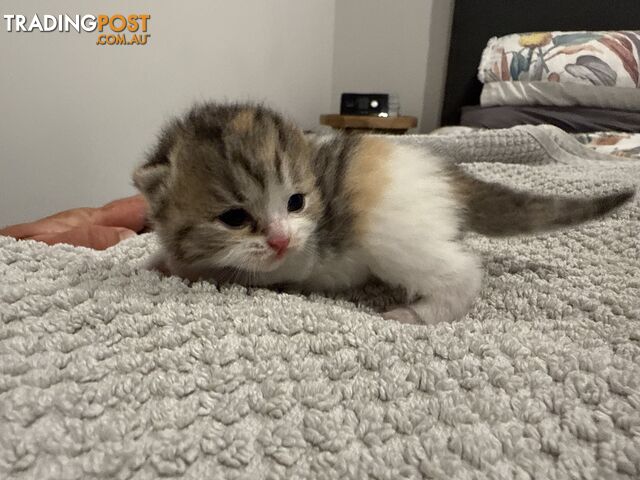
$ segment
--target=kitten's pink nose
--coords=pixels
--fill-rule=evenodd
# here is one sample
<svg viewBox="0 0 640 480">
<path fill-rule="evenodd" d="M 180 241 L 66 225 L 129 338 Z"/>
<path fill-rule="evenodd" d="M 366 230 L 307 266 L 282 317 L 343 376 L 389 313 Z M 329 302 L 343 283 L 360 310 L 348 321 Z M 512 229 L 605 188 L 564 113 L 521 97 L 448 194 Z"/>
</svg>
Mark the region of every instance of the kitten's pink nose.
<svg viewBox="0 0 640 480">
<path fill-rule="evenodd" d="M 275 235 L 267 238 L 267 242 L 270 247 L 276 252 L 279 257 L 283 255 L 286 251 L 290 242 L 290 238 L 285 235 Z"/>
</svg>

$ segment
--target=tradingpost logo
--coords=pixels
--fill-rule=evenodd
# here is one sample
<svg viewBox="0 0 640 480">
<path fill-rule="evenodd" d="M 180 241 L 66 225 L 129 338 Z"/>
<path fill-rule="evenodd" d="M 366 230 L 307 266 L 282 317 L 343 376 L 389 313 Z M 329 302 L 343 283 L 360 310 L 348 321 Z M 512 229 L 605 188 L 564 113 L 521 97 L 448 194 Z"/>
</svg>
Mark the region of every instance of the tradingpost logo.
<svg viewBox="0 0 640 480">
<path fill-rule="evenodd" d="M 47 14 L 41 15 L 35 14 L 30 17 L 19 14 L 3 14 L 6 31 L 14 33 L 51 32 L 69 33 L 98 32 L 96 45 L 102 46 L 107 45 L 147 45 L 151 36 L 148 32 L 151 15 L 144 13 L 142 14 L 131 14 L 127 15 L 119 14 L 108 15 L 104 14 L 69 15 L 65 14 L 51 15 Z"/>
</svg>

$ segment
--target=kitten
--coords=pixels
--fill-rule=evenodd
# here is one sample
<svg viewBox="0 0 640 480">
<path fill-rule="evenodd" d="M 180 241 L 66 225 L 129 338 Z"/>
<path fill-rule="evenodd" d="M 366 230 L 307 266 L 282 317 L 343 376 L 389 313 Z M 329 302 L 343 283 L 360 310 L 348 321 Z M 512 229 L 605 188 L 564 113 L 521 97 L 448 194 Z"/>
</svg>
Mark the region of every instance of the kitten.
<svg viewBox="0 0 640 480">
<path fill-rule="evenodd" d="M 294 285 L 305 290 L 334 291 L 359 286 L 373 276 L 389 284 L 404 287 L 413 303 L 387 311 L 383 316 L 408 323 L 433 323 L 458 319 L 468 311 L 481 285 L 481 261 L 459 241 L 465 229 L 494 236 L 528 233 L 574 225 L 603 215 L 633 197 L 633 190 L 592 198 L 547 197 L 517 191 L 470 177 L 452 163 L 421 149 L 396 144 L 382 137 L 337 134 L 331 137 L 306 138 L 300 129 L 270 109 L 260 106 L 236 104 L 203 104 L 166 127 L 148 160 L 134 172 L 134 183 L 149 202 L 150 217 L 162 244 L 161 263 L 168 272 L 193 279 L 202 277 L 257 286 Z"/>
</svg>

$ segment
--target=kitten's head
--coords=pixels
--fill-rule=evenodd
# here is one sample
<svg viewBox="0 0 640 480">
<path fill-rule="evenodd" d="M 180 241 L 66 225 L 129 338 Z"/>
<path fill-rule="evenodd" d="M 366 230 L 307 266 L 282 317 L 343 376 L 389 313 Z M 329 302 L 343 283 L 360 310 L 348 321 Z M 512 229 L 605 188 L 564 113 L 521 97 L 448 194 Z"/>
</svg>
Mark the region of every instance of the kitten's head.
<svg viewBox="0 0 640 480">
<path fill-rule="evenodd" d="M 157 146 L 146 162 L 134 172 L 134 183 L 149 202 L 151 219 L 165 248 L 175 260 L 184 264 L 208 268 L 228 268 L 259 272 L 271 271 L 279 267 L 287 256 L 312 247 L 310 240 L 321 215 L 320 198 L 310 164 L 310 148 L 300 130 L 272 111 L 261 106 L 205 104 L 194 108 L 184 118 L 175 121 L 164 130 Z"/>
</svg>

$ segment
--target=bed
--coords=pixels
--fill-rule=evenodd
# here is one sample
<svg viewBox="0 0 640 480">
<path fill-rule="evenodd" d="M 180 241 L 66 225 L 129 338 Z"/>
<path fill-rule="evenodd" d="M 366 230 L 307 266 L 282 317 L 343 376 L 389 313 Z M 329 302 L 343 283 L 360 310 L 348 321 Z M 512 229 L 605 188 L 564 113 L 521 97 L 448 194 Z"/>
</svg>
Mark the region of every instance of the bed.
<svg viewBox="0 0 640 480">
<path fill-rule="evenodd" d="M 517 1 L 459 2 L 456 7 L 449 59 L 445 96 L 441 121 L 444 126 L 461 125 L 477 128 L 507 128 L 514 125 L 552 124 L 576 136 L 577 140 L 592 148 L 619 156 L 637 157 L 640 150 L 640 72 L 639 67 L 640 36 L 637 20 L 640 16 L 640 4 L 632 1 L 615 2 L 603 15 L 603 3 L 590 1 L 536 2 L 535 7 L 529 2 Z M 535 66 L 537 58 L 543 59 L 537 72 Z"/>
<path fill-rule="evenodd" d="M 402 325 L 381 319 L 379 310 L 398 301 L 397 292 L 376 284 L 340 296 L 300 295 L 167 278 L 143 268 L 157 244 L 153 234 L 140 235 L 103 252 L 0 237 L 0 479 L 293 478 L 638 478 L 640 471 L 640 253 L 638 243 L 638 201 L 607 218 L 566 232 L 503 240 L 469 235 L 467 245 L 482 254 L 486 272 L 482 292 L 465 320 L 430 327 Z M 640 162 L 591 151 L 554 126 L 521 126 L 506 130 L 485 130 L 398 137 L 396 141 L 436 150 L 482 178 L 529 189 L 575 195 L 590 195 L 640 184 Z"/>
<path fill-rule="evenodd" d="M 640 478 L 640 205 L 637 199 L 608 218 L 564 232 L 497 240 L 469 234 L 464 241 L 482 255 L 486 272 L 482 291 L 469 314 L 459 322 L 426 327 L 383 321 L 379 310 L 398 300 L 398 292 L 376 283 L 339 296 L 301 295 L 164 277 L 143 267 L 158 244 L 153 233 L 137 236 L 103 252 L 0 237 L 0 479 L 218 479 L 340 478 L 357 479 L 557 479 Z M 457 126 L 426 135 L 396 137 L 395 141 L 438 152 L 477 176 L 532 191 L 591 196 L 640 184 L 640 165 L 632 133 L 583 133 L 573 136 L 554 126 L 525 124 L 506 129 L 459 127 L 460 111 L 475 102 L 449 82 L 443 124 Z M 631 15 L 610 9 L 610 17 L 595 14 L 594 2 L 561 2 L 567 11 L 547 18 L 528 2 L 514 0 L 499 2 L 456 2 L 450 69 L 455 71 L 463 37 L 469 50 L 478 49 L 468 80 L 473 83 L 481 50 L 491 35 L 536 29 L 577 28 L 612 28 L 615 20 L 632 24 Z M 491 3 L 514 22 L 498 32 Z M 635 2 L 619 2 L 637 10 Z"/>
</svg>

